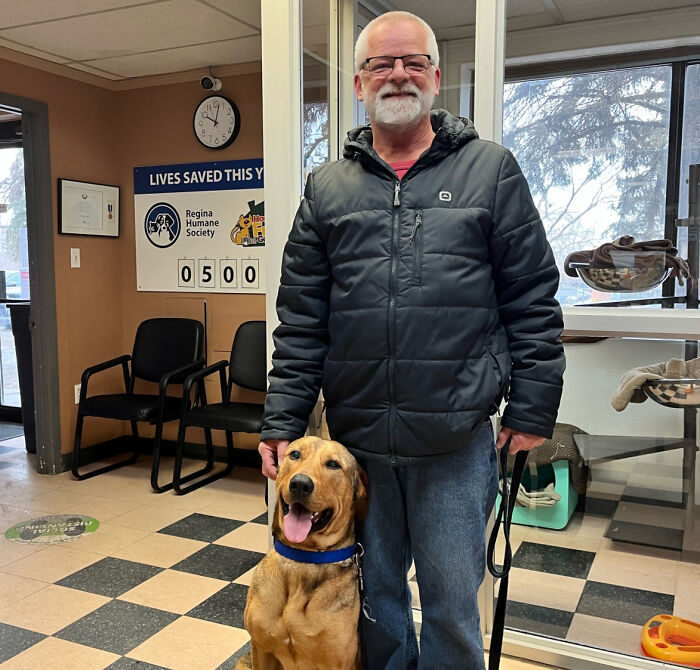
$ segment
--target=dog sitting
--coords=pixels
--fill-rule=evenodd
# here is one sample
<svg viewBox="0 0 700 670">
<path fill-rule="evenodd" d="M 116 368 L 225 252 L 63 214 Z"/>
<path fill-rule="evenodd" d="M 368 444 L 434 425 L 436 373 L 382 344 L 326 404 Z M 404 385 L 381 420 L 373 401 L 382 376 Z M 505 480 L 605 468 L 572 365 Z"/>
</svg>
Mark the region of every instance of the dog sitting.
<svg viewBox="0 0 700 670">
<path fill-rule="evenodd" d="M 358 631 L 360 604 L 357 569 L 352 557 L 355 549 L 354 519 L 365 519 L 369 501 L 366 475 L 349 451 L 339 443 L 306 436 L 291 443 L 287 449 L 276 480 L 277 500 L 272 530 L 275 546 L 256 567 L 249 590 L 244 618 L 246 628 L 251 636 L 251 653 L 237 663 L 236 670 L 359 670 L 361 666 Z M 333 562 L 309 562 L 328 559 Z"/>
</svg>

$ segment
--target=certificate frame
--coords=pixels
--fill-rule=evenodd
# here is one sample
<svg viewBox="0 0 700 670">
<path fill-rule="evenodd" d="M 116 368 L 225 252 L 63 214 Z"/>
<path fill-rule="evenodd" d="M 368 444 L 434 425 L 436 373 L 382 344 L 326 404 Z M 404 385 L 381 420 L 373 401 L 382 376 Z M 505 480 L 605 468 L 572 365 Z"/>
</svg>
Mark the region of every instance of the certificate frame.
<svg viewBox="0 0 700 670">
<path fill-rule="evenodd" d="M 99 237 L 119 238 L 120 233 L 120 190 L 118 186 L 58 178 L 58 233 L 65 235 L 77 235 Z"/>
</svg>

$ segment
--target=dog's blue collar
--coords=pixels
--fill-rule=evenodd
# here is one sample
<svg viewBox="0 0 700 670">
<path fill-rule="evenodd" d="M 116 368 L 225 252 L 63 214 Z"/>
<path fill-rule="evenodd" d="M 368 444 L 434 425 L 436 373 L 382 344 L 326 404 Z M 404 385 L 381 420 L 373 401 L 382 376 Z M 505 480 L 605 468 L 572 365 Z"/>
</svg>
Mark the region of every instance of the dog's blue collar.
<svg viewBox="0 0 700 670">
<path fill-rule="evenodd" d="M 345 548 L 328 551 L 311 551 L 293 548 L 275 539 L 274 542 L 274 548 L 279 554 L 289 559 L 299 562 L 317 564 L 325 564 L 343 561 L 352 558 L 357 549 L 357 543 Z"/>
</svg>

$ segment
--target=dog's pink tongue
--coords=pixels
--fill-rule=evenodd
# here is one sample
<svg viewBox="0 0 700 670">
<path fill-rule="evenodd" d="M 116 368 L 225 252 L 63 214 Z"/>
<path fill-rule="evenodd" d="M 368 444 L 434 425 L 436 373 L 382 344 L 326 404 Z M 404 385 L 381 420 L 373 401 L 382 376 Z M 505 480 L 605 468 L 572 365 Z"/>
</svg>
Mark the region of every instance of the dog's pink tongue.
<svg viewBox="0 0 700 670">
<path fill-rule="evenodd" d="M 294 503 L 291 507 L 289 512 L 283 519 L 284 532 L 288 540 L 295 543 L 300 543 L 304 541 L 309 534 L 312 524 L 311 517 L 313 513 L 298 503 Z"/>
</svg>

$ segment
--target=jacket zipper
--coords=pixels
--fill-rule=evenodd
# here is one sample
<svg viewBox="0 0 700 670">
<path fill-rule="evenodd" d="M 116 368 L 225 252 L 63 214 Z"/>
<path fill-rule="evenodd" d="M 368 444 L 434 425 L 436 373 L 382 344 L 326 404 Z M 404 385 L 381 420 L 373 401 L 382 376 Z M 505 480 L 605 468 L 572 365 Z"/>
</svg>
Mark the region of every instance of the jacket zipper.
<svg viewBox="0 0 700 670">
<path fill-rule="evenodd" d="M 413 264 L 412 285 L 421 285 L 421 279 L 422 255 L 423 250 L 422 231 L 422 215 L 419 211 L 415 217 L 415 223 L 409 240 L 413 247 Z"/>
<path fill-rule="evenodd" d="M 392 236 L 390 282 L 390 292 L 388 314 L 388 330 L 389 350 L 388 373 L 389 401 L 389 421 L 388 430 L 390 457 L 391 464 L 396 464 L 395 429 L 396 414 L 395 397 L 395 355 L 396 351 L 395 332 L 396 327 L 395 320 L 396 298 L 398 290 L 397 284 L 398 246 L 400 200 L 401 182 L 397 181 L 394 188 L 394 194 L 392 218 Z"/>
</svg>

